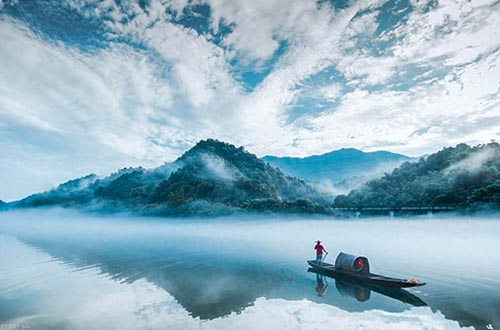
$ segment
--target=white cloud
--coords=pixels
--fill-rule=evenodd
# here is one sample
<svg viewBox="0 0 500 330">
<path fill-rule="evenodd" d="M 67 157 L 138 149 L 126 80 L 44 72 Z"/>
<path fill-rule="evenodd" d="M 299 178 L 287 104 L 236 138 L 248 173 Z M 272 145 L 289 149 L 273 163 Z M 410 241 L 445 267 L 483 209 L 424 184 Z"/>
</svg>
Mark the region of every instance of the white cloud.
<svg viewBox="0 0 500 330">
<path fill-rule="evenodd" d="M 444 58 L 444 64 L 452 66 L 468 63 L 497 49 L 500 45 L 500 6 L 497 1 L 439 1 L 436 7 L 425 13 L 422 9 L 413 11 L 410 15 L 408 22 L 397 29 L 394 34 L 404 37 L 394 48 L 393 52 L 397 57 L 414 61 L 421 61 Z"/>
<path fill-rule="evenodd" d="M 245 1 L 209 0 L 201 2 L 209 4 L 212 10 L 211 18 L 213 27 L 217 29 L 220 23 L 233 26 L 232 32 L 224 39 L 224 44 L 232 48 L 243 56 L 251 59 L 264 60 L 270 58 L 279 46 L 279 42 L 290 36 L 291 30 L 297 30 L 302 27 L 301 21 L 308 19 L 316 12 L 315 4 L 311 2 L 299 1 L 294 1 L 288 5 L 284 6 L 282 2 L 277 0 L 267 1 L 262 0 L 250 2 Z"/>
<path fill-rule="evenodd" d="M 307 150 L 307 154 L 332 150 L 332 143 L 336 147 L 352 146 L 364 149 L 376 149 L 383 148 L 416 155 L 433 151 L 441 146 L 465 142 L 474 144 L 498 137 L 499 113 L 499 39 L 494 37 L 500 32 L 500 11 L 486 2 L 481 4 L 459 3 L 445 1 L 426 14 L 415 9 L 408 23 L 399 25 L 394 33 L 405 38 L 380 56 L 369 55 L 361 49 L 349 49 L 353 44 L 347 44 L 345 56 L 337 63 L 337 67 L 358 89 L 344 96 L 340 106 L 325 114 L 308 116 L 308 120 L 299 121 L 295 128 L 297 150 Z M 386 83 L 407 69 L 406 64 L 425 62 L 429 69 L 420 76 L 429 80 L 411 85 L 408 90 L 391 90 L 390 85 L 383 86 L 379 91 L 369 92 L 366 86 Z M 443 78 L 433 78 L 432 70 L 444 70 L 450 72 Z M 458 23 L 450 24 L 450 17 L 455 17 Z M 444 27 L 449 30 L 445 33 L 441 33 Z"/>
<path fill-rule="evenodd" d="M 144 35 L 139 37 L 149 46 L 162 55 L 165 60 L 172 64 L 172 74 L 186 95 L 186 99 L 196 108 L 207 106 L 217 97 L 225 97 L 234 92 L 234 96 L 238 95 L 238 87 L 230 74 L 223 50 L 211 43 L 205 38 L 199 35 L 193 30 L 177 26 L 171 23 L 162 21 L 145 31 Z"/>
<path fill-rule="evenodd" d="M 298 91 L 296 87 L 301 81 L 326 68 L 340 59 L 340 41 L 343 33 L 356 13 L 361 9 L 366 8 L 375 2 L 358 2 L 348 9 L 336 13 L 329 7 L 306 11 L 305 15 L 295 21 L 295 25 L 301 32 L 289 46 L 289 50 L 280 59 L 275 68 L 252 93 L 246 96 L 242 101 L 240 110 L 246 118 L 246 135 L 255 135 L 251 144 L 252 150 L 261 153 L 285 153 L 292 149 L 290 145 L 294 138 L 294 133 L 286 125 L 285 117 L 288 109 Z"/>
<path fill-rule="evenodd" d="M 307 130 L 298 128 L 298 137 L 303 139 L 303 144 L 311 145 L 311 136 L 323 150 L 331 146 L 331 140 L 340 146 L 351 146 L 369 149 L 378 149 L 383 148 L 395 151 L 401 151 L 417 156 L 429 150 L 433 150 L 433 146 L 452 145 L 462 142 L 475 143 L 488 141 L 498 133 L 500 118 L 498 110 L 500 103 L 498 96 L 500 81 L 500 66 L 494 64 L 499 62 L 500 51 L 475 63 L 456 69 L 442 80 L 435 80 L 426 84 L 420 84 L 406 91 L 397 91 L 383 90 L 376 93 L 358 89 L 343 96 L 340 106 L 329 113 L 309 119 L 312 128 Z M 413 134 L 420 130 L 422 134 Z M 324 142 L 328 146 L 321 146 Z"/>
<path fill-rule="evenodd" d="M 319 94 L 326 100 L 330 101 L 334 101 L 339 98 L 342 94 L 342 87 L 339 83 L 334 83 L 329 85 L 319 88 Z"/>
<path fill-rule="evenodd" d="M 133 154 L 141 158 L 148 158 L 157 147 L 147 142 L 149 132 L 148 121 L 158 119 L 167 119 L 162 112 L 170 105 L 171 99 L 170 87 L 158 79 L 155 73 L 156 67 L 145 59 L 142 54 L 120 46 L 113 46 L 94 55 L 88 55 L 60 45 L 54 45 L 37 38 L 28 31 L 22 31 L 10 21 L 1 20 L 0 36 L 5 47 L 0 59 L 3 64 L 0 70 L 2 82 L 0 89 L 0 113 L 11 122 L 18 122 L 35 129 L 42 129 L 69 135 L 83 134 L 97 143 L 111 147 L 124 154 Z"/>
<path fill-rule="evenodd" d="M 120 6 L 116 5 L 114 1 L 98 2 L 90 1 L 90 3 L 72 2 L 72 6 L 80 11 L 90 18 L 104 20 L 110 33 L 121 38 L 127 37 L 147 47 L 149 51 L 157 52 L 165 62 L 164 65 L 171 66 L 170 77 L 178 83 L 177 87 L 184 93 L 185 100 L 196 108 L 209 106 L 215 97 L 238 95 L 239 87 L 233 79 L 223 49 L 209 41 L 206 36 L 198 34 L 195 30 L 171 22 L 172 16 L 167 13 L 167 9 L 173 9 L 179 16 L 186 5 L 188 1 L 177 1 L 166 3 L 152 1 L 145 12 L 136 1 L 127 2 Z"/>
<path fill-rule="evenodd" d="M 401 66 L 402 64 L 397 58 L 386 56 L 375 57 L 366 55 L 361 51 L 357 51 L 355 54 L 343 56 L 337 64 L 337 67 L 342 73 L 346 79 L 351 80 L 361 77 L 363 86 L 370 85 L 374 85 L 387 83 L 390 78 L 392 78 L 397 71 L 397 66 Z"/>
</svg>

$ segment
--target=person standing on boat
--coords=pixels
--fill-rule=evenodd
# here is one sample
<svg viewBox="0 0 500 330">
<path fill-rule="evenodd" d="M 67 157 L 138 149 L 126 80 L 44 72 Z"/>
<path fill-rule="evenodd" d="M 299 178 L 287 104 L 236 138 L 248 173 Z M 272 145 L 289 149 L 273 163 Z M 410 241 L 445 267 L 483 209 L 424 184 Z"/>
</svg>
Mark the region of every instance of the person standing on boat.
<svg viewBox="0 0 500 330">
<path fill-rule="evenodd" d="M 316 261 L 321 263 L 323 260 L 323 253 L 325 253 L 325 257 L 328 253 L 322 244 L 320 240 L 317 240 L 314 248 L 316 251 Z"/>
</svg>

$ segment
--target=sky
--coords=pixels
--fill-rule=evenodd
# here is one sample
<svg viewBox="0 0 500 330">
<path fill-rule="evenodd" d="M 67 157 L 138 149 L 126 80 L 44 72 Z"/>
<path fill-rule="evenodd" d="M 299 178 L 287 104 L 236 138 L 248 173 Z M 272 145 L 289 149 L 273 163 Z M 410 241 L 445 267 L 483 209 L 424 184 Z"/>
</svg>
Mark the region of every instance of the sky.
<svg viewBox="0 0 500 330">
<path fill-rule="evenodd" d="M 133 166 L 154 167 L 173 160 L 201 139 L 214 138 L 240 146 L 257 155 L 308 156 L 346 147 L 354 147 L 365 151 L 384 150 L 418 156 L 460 143 L 478 144 L 500 139 L 500 0 L 400 0 L 318 1 L 296 0 L 148 0 L 78 0 L 56 1 L 0 0 L 0 199 L 10 201 L 50 188 L 64 181 L 90 173 L 104 175 L 123 167 Z"/>
</svg>

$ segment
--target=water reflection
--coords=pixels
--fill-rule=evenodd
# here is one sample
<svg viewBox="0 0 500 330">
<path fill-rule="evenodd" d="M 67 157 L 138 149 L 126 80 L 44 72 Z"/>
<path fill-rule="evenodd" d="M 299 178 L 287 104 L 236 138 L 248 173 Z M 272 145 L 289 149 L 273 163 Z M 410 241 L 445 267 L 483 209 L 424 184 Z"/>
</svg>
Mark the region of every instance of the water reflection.
<svg viewBox="0 0 500 330">
<path fill-rule="evenodd" d="M 355 299 L 360 302 L 364 302 L 369 300 L 371 296 L 371 291 L 373 291 L 383 295 L 417 307 L 428 306 L 422 299 L 403 289 L 397 288 L 388 288 L 344 278 L 338 278 L 330 277 L 335 281 L 335 285 L 340 295 L 344 297 L 350 297 Z M 327 276 L 320 269 L 309 268 L 308 271 L 316 274 L 317 281 L 316 292 L 321 296 L 324 296 L 326 289 L 324 283 L 327 283 Z M 322 294 L 320 295 L 318 290 L 321 289 Z"/>
<path fill-rule="evenodd" d="M 261 299 L 277 299 L 289 301 L 306 301 L 334 306 L 349 313 L 382 310 L 392 313 L 404 313 L 414 306 L 428 306 L 465 326 L 483 327 L 487 324 L 500 325 L 500 304 L 498 298 L 498 289 L 500 268 L 496 252 L 498 248 L 499 222 L 483 221 L 466 222 L 457 220 L 449 223 L 442 221 L 366 222 L 314 221 L 193 221 L 171 222 L 81 218 L 73 216 L 59 220 L 38 217 L 31 220 L 7 215 L 0 215 L 0 322 L 35 313 L 28 308 L 30 302 L 41 301 L 40 297 L 27 295 L 15 287 L 32 287 L 34 295 L 41 286 L 58 287 L 65 272 L 91 272 L 116 284 L 123 283 L 123 290 L 136 284 L 146 282 L 166 293 L 190 316 L 205 321 L 243 312 Z M 309 242 L 319 236 L 318 231 L 337 233 L 334 247 L 340 247 L 353 251 L 369 251 L 373 265 L 385 274 L 397 277 L 417 276 L 428 282 L 427 286 L 411 290 L 379 288 L 328 278 L 320 274 L 306 273 L 305 263 L 311 251 Z M 51 256 L 55 262 L 68 266 L 52 276 L 45 273 L 42 264 L 28 261 L 18 266 L 15 260 L 25 260 L 23 255 L 2 258 L 3 252 L 1 234 L 7 235 Z M 37 307 L 42 313 L 53 307 L 53 301 L 67 301 L 70 297 L 61 296 L 47 304 Z M 465 267 L 464 262 L 474 257 L 475 267 Z M 83 291 L 93 291 L 94 283 L 88 282 Z M 352 232 L 363 238 L 352 240 Z M 22 272 L 25 266 L 30 272 Z"/>
<path fill-rule="evenodd" d="M 316 274 L 316 293 L 321 297 L 325 295 L 328 285 L 328 283 L 326 279 L 327 278 L 320 274 Z"/>
<path fill-rule="evenodd" d="M 360 302 L 364 302 L 370 299 L 371 292 L 370 289 L 354 283 L 349 283 L 348 281 L 336 280 L 336 287 L 340 294 L 345 297 L 353 297 Z"/>
<path fill-rule="evenodd" d="M 258 298 L 267 295 L 292 278 L 273 264 L 239 260 L 218 255 L 213 255 L 206 250 L 195 254 L 179 252 L 174 246 L 182 246 L 172 238 L 167 242 L 155 241 L 135 243 L 128 241 L 126 246 L 106 241 L 78 242 L 77 240 L 53 241 L 46 238 L 23 238 L 21 241 L 46 253 L 68 265 L 75 267 L 80 271 L 91 268 L 98 268 L 103 275 L 121 283 L 128 284 L 144 279 L 171 294 L 180 305 L 193 317 L 208 320 L 226 316 L 234 312 L 240 312 L 252 304 Z"/>
<path fill-rule="evenodd" d="M 55 259 L 80 271 L 95 268 L 104 276 L 121 283 L 128 284 L 144 279 L 172 295 L 179 304 L 193 317 L 203 320 L 210 320 L 241 312 L 261 297 L 279 298 L 285 296 L 292 300 L 300 300 L 306 297 L 315 301 L 314 297 L 307 295 L 301 287 L 309 285 L 301 265 L 296 271 L 288 265 L 270 261 L 259 257 L 251 258 L 235 257 L 231 254 L 225 254 L 225 249 L 213 249 L 208 241 L 187 241 L 182 238 L 171 236 L 160 239 L 138 240 L 114 240 L 103 233 L 98 239 L 84 235 L 67 237 L 55 236 L 28 236 L 18 235 L 18 239 L 26 244 L 49 254 Z M 407 309 L 379 300 L 371 305 L 358 305 L 349 301 L 352 296 L 359 302 L 366 301 L 370 298 L 371 289 L 380 293 L 381 289 L 364 287 L 345 281 L 335 281 L 335 286 L 341 297 L 348 298 L 343 301 L 326 297 L 330 284 L 324 274 L 316 273 L 315 296 L 323 302 L 351 311 L 370 310 L 378 307 L 392 312 Z M 415 301 L 419 299 L 403 290 L 381 294 L 404 302 Z M 425 306 L 425 303 L 413 303 L 414 306 Z M 414 299 L 403 299 L 405 295 Z"/>
</svg>

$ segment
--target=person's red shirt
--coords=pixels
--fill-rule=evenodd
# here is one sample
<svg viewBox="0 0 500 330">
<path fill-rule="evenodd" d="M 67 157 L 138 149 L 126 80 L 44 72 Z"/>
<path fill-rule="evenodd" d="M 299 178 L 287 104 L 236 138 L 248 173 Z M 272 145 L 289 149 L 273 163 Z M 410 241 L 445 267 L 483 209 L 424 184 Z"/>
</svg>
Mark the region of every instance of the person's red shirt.
<svg viewBox="0 0 500 330">
<path fill-rule="evenodd" d="M 322 255 L 324 250 L 323 244 L 322 246 L 320 243 L 317 243 L 315 247 L 313 248 L 317 251 L 316 252 L 317 257 L 318 255 Z"/>
</svg>

